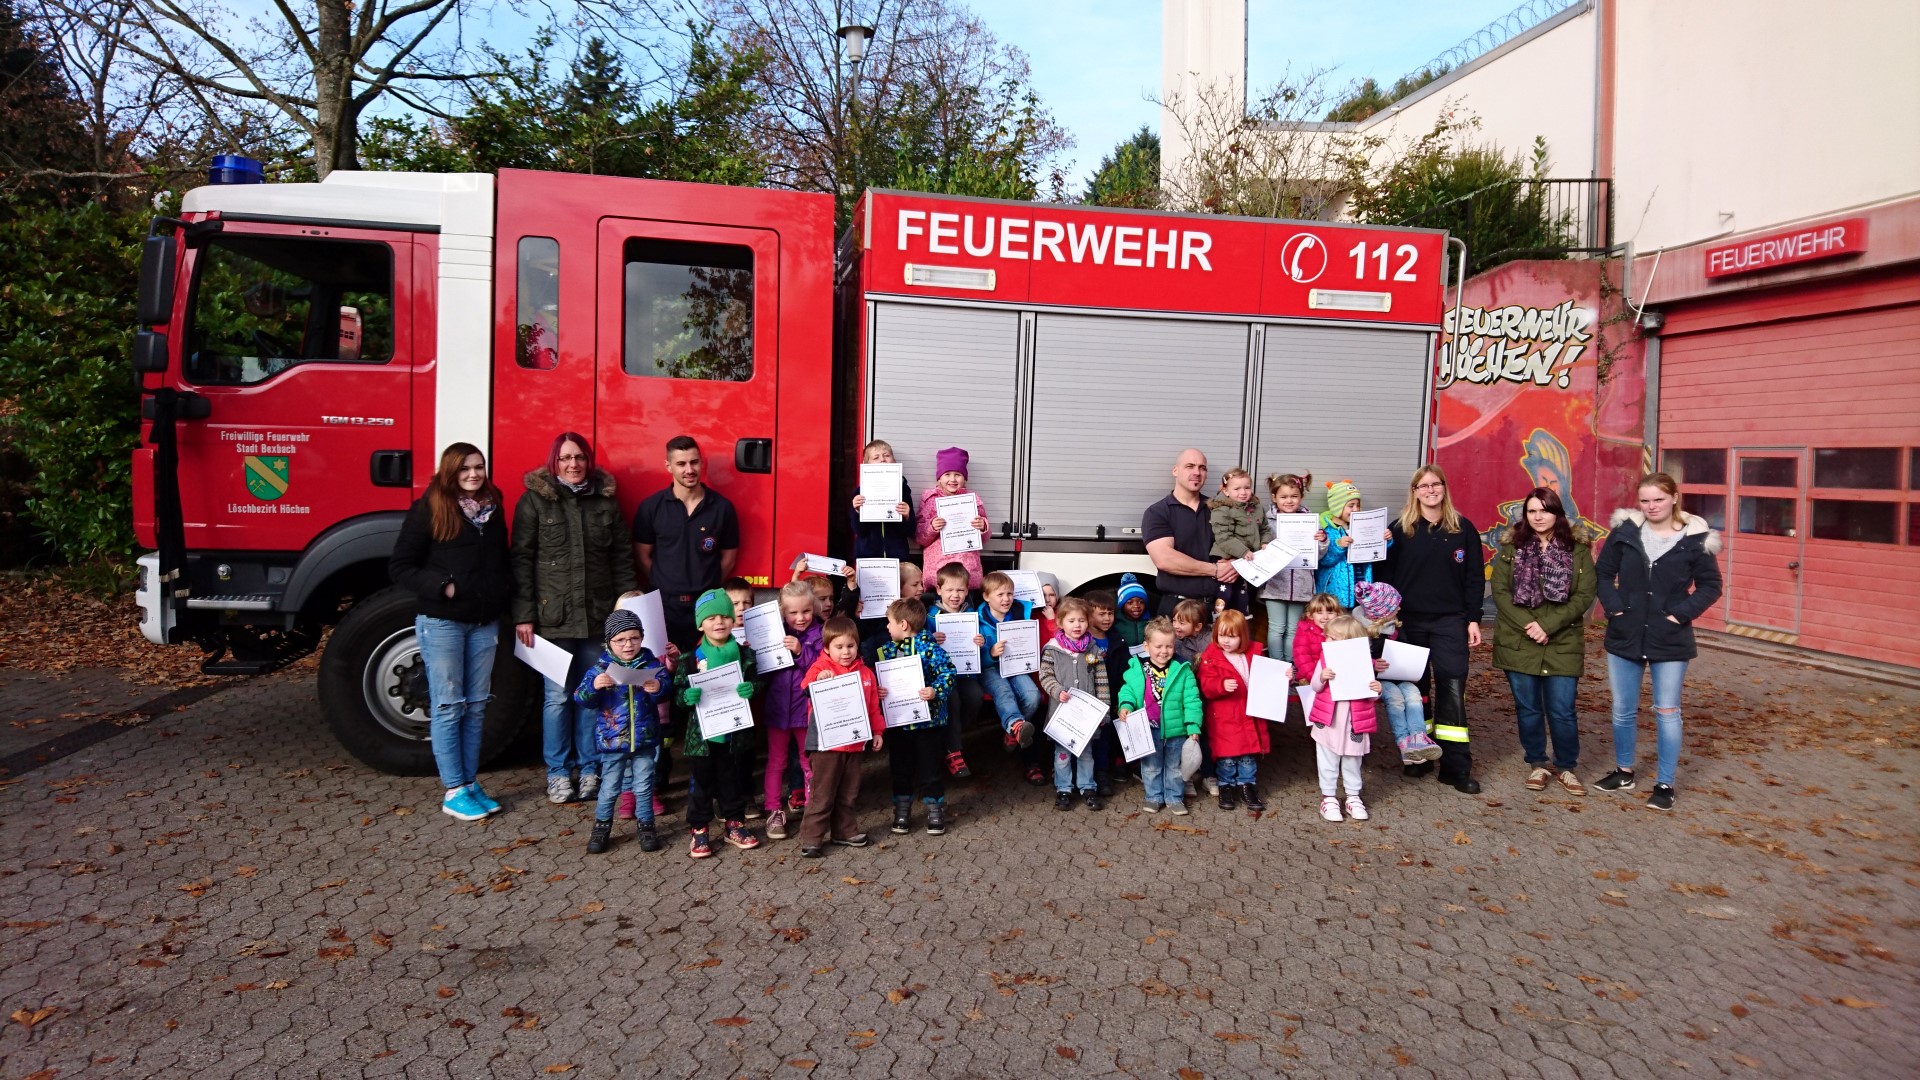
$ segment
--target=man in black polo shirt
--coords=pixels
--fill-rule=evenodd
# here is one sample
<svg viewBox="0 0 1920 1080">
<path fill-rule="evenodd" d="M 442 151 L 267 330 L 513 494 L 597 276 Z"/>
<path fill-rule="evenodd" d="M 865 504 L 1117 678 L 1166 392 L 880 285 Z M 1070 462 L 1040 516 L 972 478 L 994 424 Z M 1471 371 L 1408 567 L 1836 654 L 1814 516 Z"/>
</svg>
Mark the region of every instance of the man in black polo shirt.
<svg viewBox="0 0 1920 1080">
<path fill-rule="evenodd" d="M 653 588 L 660 590 L 670 640 L 681 649 L 690 649 L 700 633 L 693 617 L 696 598 L 705 590 L 717 588 L 733 573 L 740 543 L 737 516 L 728 499 L 702 483 L 703 458 L 696 440 L 681 434 L 667 443 L 666 466 L 673 484 L 649 496 L 638 505 L 633 525 L 634 548 L 641 570 Z"/>
<path fill-rule="evenodd" d="M 1180 600 L 1192 598 L 1203 601 L 1210 620 L 1218 583 L 1238 580 L 1229 560 L 1211 560 L 1213 538 L 1209 512 L 1201 494 L 1209 474 L 1205 454 L 1191 447 L 1180 453 L 1172 470 L 1174 485 L 1171 495 L 1147 508 L 1142 518 L 1142 539 L 1158 573 L 1155 586 L 1161 595 L 1158 613 L 1169 617 Z"/>
</svg>

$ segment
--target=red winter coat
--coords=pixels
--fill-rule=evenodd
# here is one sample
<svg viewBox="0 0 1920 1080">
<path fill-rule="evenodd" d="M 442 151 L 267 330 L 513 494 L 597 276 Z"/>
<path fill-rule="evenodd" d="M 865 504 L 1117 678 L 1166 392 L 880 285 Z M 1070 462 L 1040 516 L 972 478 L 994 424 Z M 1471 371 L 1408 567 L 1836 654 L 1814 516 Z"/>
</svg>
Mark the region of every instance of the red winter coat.
<svg viewBox="0 0 1920 1080">
<path fill-rule="evenodd" d="M 1270 740 L 1265 721 L 1247 714 L 1248 676 L 1242 675 L 1216 643 L 1210 643 L 1194 662 L 1196 677 L 1203 701 L 1203 733 L 1213 757 L 1218 758 L 1267 753 L 1270 748 Z M 1261 643 L 1252 642 L 1246 655 L 1250 658 L 1264 654 Z M 1230 679 L 1235 680 L 1239 686 L 1229 693 L 1223 685 Z"/>
</svg>

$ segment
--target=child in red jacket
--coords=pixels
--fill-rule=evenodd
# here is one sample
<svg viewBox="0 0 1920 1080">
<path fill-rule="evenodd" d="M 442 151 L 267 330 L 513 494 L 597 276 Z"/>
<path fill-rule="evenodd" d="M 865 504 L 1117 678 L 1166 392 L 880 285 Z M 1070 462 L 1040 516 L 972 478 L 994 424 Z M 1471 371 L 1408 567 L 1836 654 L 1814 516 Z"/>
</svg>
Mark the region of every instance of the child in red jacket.
<svg viewBox="0 0 1920 1080">
<path fill-rule="evenodd" d="M 1268 752 L 1271 742 L 1264 722 L 1247 714 L 1248 689 L 1252 657 L 1263 655 L 1263 646 L 1254 641 L 1244 613 L 1229 607 L 1216 615 L 1211 642 L 1195 661 L 1195 672 L 1203 702 L 1203 733 L 1215 761 L 1220 809 L 1231 812 L 1242 800 L 1251 812 L 1266 809 L 1257 790 L 1257 755 Z"/>
<path fill-rule="evenodd" d="M 803 858 L 821 858 L 828 840 L 839 846 L 863 847 L 871 843 L 866 833 L 860 831 L 853 807 L 857 800 L 862 762 L 858 755 L 870 747 L 877 751 L 882 747 L 884 723 L 874 673 L 860 658 L 858 627 L 852 619 L 840 616 L 829 621 L 822 631 L 822 652 L 802 679 L 803 692 L 817 681 L 858 673 L 872 739 L 839 746 L 823 746 L 819 720 L 808 700 L 805 748 L 811 756 L 813 774 L 807 809 L 798 833 Z"/>
</svg>

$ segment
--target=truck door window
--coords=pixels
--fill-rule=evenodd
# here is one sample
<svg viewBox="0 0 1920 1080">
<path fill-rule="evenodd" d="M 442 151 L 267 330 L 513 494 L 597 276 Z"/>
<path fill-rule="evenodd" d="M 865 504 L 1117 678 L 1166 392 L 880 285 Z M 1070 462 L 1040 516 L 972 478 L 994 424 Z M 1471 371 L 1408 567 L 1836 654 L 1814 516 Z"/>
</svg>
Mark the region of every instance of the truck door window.
<svg viewBox="0 0 1920 1080">
<path fill-rule="evenodd" d="M 627 242 L 624 252 L 624 371 L 634 376 L 741 382 L 753 375 L 753 252 L 744 246 L 634 239 Z"/>
<path fill-rule="evenodd" d="M 197 257 L 184 367 L 187 378 L 198 385 L 245 385 L 261 382 L 295 365 L 315 361 L 383 363 L 393 358 L 392 255 L 386 244 L 223 233 L 210 241 Z"/>
<path fill-rule="evenodd" d="M 557 336 L 559 297 L 559 244 L 552 238 L 528 236 L 519 240 L 517 252 L 517 280 L 516 363 L 523 368 L 547 370 L 557 366 Z"/>
</svg>

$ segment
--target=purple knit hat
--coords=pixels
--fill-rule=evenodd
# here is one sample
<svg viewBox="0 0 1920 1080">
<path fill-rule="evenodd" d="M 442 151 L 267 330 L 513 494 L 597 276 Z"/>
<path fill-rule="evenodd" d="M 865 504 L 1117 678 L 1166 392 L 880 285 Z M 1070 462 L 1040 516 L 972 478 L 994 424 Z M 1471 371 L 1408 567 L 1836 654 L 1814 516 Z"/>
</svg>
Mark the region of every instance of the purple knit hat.
<svg viewBox="0 0 1920 1080">
<path fill-rule="evenodd" d="M 1369 621 L 1377 623 L 1393 616 L 1400 610 L 1401 596 L 1393 586 L 1381 582 L 1359 581 L 1354 583 L 1354 593 L 1358 608 Z"/>
<path fill-rule="evenodd" d="M 966 450 L 956 447 L 950 447 L 936 452 L 936 478 L 948 472 L 958 472 L 964 476 L 968 475 L 969 455 Z"/>
</svg>

